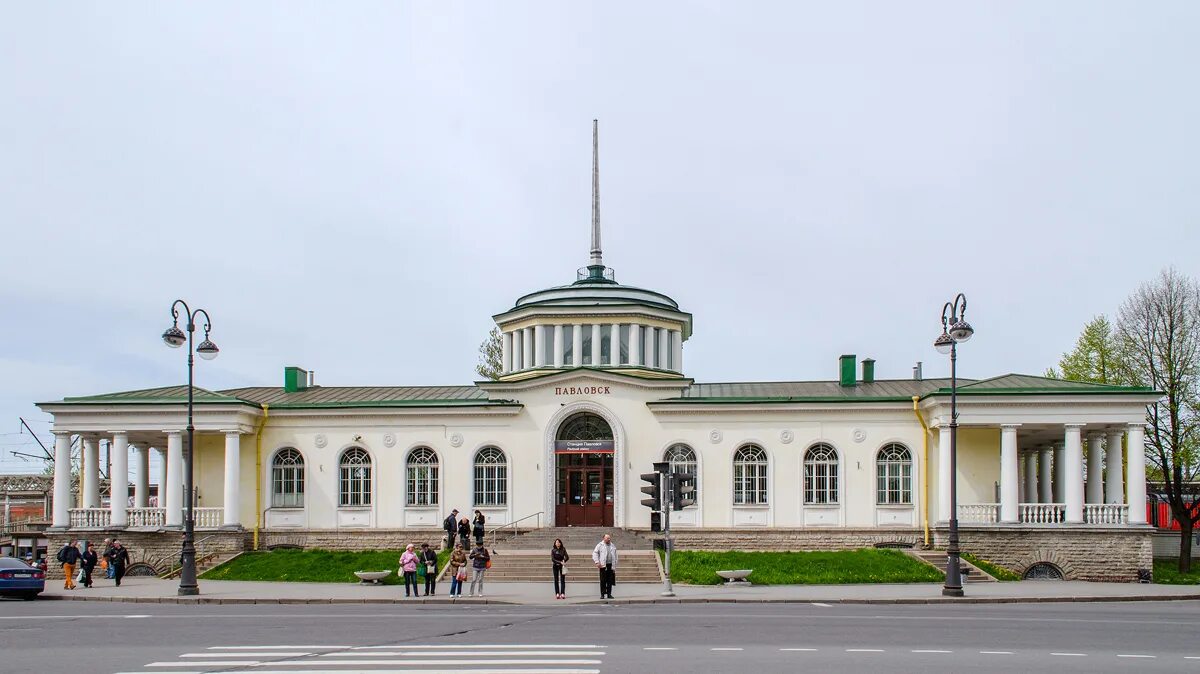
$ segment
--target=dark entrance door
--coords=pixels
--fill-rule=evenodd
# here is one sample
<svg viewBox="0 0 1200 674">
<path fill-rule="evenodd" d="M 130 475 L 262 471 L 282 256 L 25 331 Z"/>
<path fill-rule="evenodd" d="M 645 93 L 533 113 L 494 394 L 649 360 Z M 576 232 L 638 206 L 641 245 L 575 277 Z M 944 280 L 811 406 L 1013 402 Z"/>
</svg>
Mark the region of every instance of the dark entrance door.
<svg viewBox="0 0 1200 674">
<path fill-rule="evenodd" d="M 556 502 L 555 523 L 560 526 L 612 526 L 614 497 L 613 455 L 614 447 L 612 430 L 604 419 L 594 414 L 580 413 L 565 420 L 557 433 L 555 448 L 556 464 Z"/>
</svg>

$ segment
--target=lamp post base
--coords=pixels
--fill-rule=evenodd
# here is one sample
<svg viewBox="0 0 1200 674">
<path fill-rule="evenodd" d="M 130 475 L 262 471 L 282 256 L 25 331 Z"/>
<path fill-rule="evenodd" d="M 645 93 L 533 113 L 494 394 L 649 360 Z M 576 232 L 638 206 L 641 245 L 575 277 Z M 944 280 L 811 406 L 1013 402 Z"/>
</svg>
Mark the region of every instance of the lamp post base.
<svg viewBox="0 0 1200 674">
<path fill-rule="evenodd" d="M 177 596 L 199 596 L 199 590 L 198 586 L 188 586 L 186 587 L 182 586 L 178 588 Z"/>
<path fill-rule="evenodd" d="M 955 588 L 951 587 L 943 587 L 942 592 L 943 596 L 954 597 L 964 597 L 964 590 L 960 587 Z"/>
</svg>

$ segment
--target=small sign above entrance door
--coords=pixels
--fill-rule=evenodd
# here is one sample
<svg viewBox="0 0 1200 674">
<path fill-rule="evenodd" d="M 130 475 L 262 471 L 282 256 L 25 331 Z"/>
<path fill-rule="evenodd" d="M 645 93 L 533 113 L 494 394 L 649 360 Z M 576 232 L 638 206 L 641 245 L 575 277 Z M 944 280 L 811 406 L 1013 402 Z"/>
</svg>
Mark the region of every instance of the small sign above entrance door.
<svg viewBox="0 0 1200 674">
<path fill-rule="evenodd" d="M 555 453 L 610 453 L 614 452 L 614 440 L 555 440 Z"/>
</svg>

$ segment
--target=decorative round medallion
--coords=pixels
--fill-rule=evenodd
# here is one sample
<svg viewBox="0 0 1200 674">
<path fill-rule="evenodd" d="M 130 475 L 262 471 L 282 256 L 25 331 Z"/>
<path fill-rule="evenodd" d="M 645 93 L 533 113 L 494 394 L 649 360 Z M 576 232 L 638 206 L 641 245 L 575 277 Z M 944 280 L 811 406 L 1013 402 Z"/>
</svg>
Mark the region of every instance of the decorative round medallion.
<svg viewBox="0 0 1200 674">
<path fill-rule="evenodd" d="M 784 444 L 788 444 L 792 442 L 794 438 L 794 433 L 790 430 L 784 430 L 780 432 L 780 441 Z"/>
<path fill-rule="evenodd" d="M 712 430 L 710 433 L 710 441 L 715 444 L 721 442 L 723 438 L 723 433 L 719 430 Z"/>
<path fill-rule="evenodd" d="M 389 448 L 394 447 L 396 443 L 396 439 L 394 434 L 390 433 L 386 433 L 383 437 L 383 444 Z"/>
<path fill-rule="evenodd" d="M 450 443 L 454 448 L 460 447 L 463 443 L 463 436 L 459 433 L 453 433 L 450 437 Z"/>
<path fill-rule="evenodd" d="M 860 429 L 854 429 L 852 436 L 855 443 L 860 443 L 864 442 L 866 438 L 866 434 L 864 430 Z"/>
<path fill-rule="evenodd" d="M 322 448 L 326 447 L 327 443 L 327 437 L 323 434 L 317 434 L 314 439 L 314 443 L 317 448 Z"/>
</svg>

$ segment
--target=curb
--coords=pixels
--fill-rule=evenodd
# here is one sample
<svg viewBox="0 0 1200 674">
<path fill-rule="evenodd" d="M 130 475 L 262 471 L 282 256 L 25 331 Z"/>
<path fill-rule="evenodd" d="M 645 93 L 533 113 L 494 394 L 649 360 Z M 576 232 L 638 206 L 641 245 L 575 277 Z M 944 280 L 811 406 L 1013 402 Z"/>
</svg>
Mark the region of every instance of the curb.
<svg viewBox="0 0 1200 674">
<path fill-rule="evenodd" d="M 474 599 L 447 601 L 418 599 L 355 599 L 337 598 L 333 599 L 319 598 L 228 598 L 199 596 L 194 598 L 186 597 L 127 597 L 91 596 L 39 595 L 38 600 L 65 601 L 93 601 L 117 603 L 158 604 L 254 605 L 283 605 L 312 604 L 321 605 L 344 604 L 401 605 L 412 605 L 417 604 L 443 606 L 468 605 L 522 605 L 518 602 L 489 599 Z"/>
</svg>

